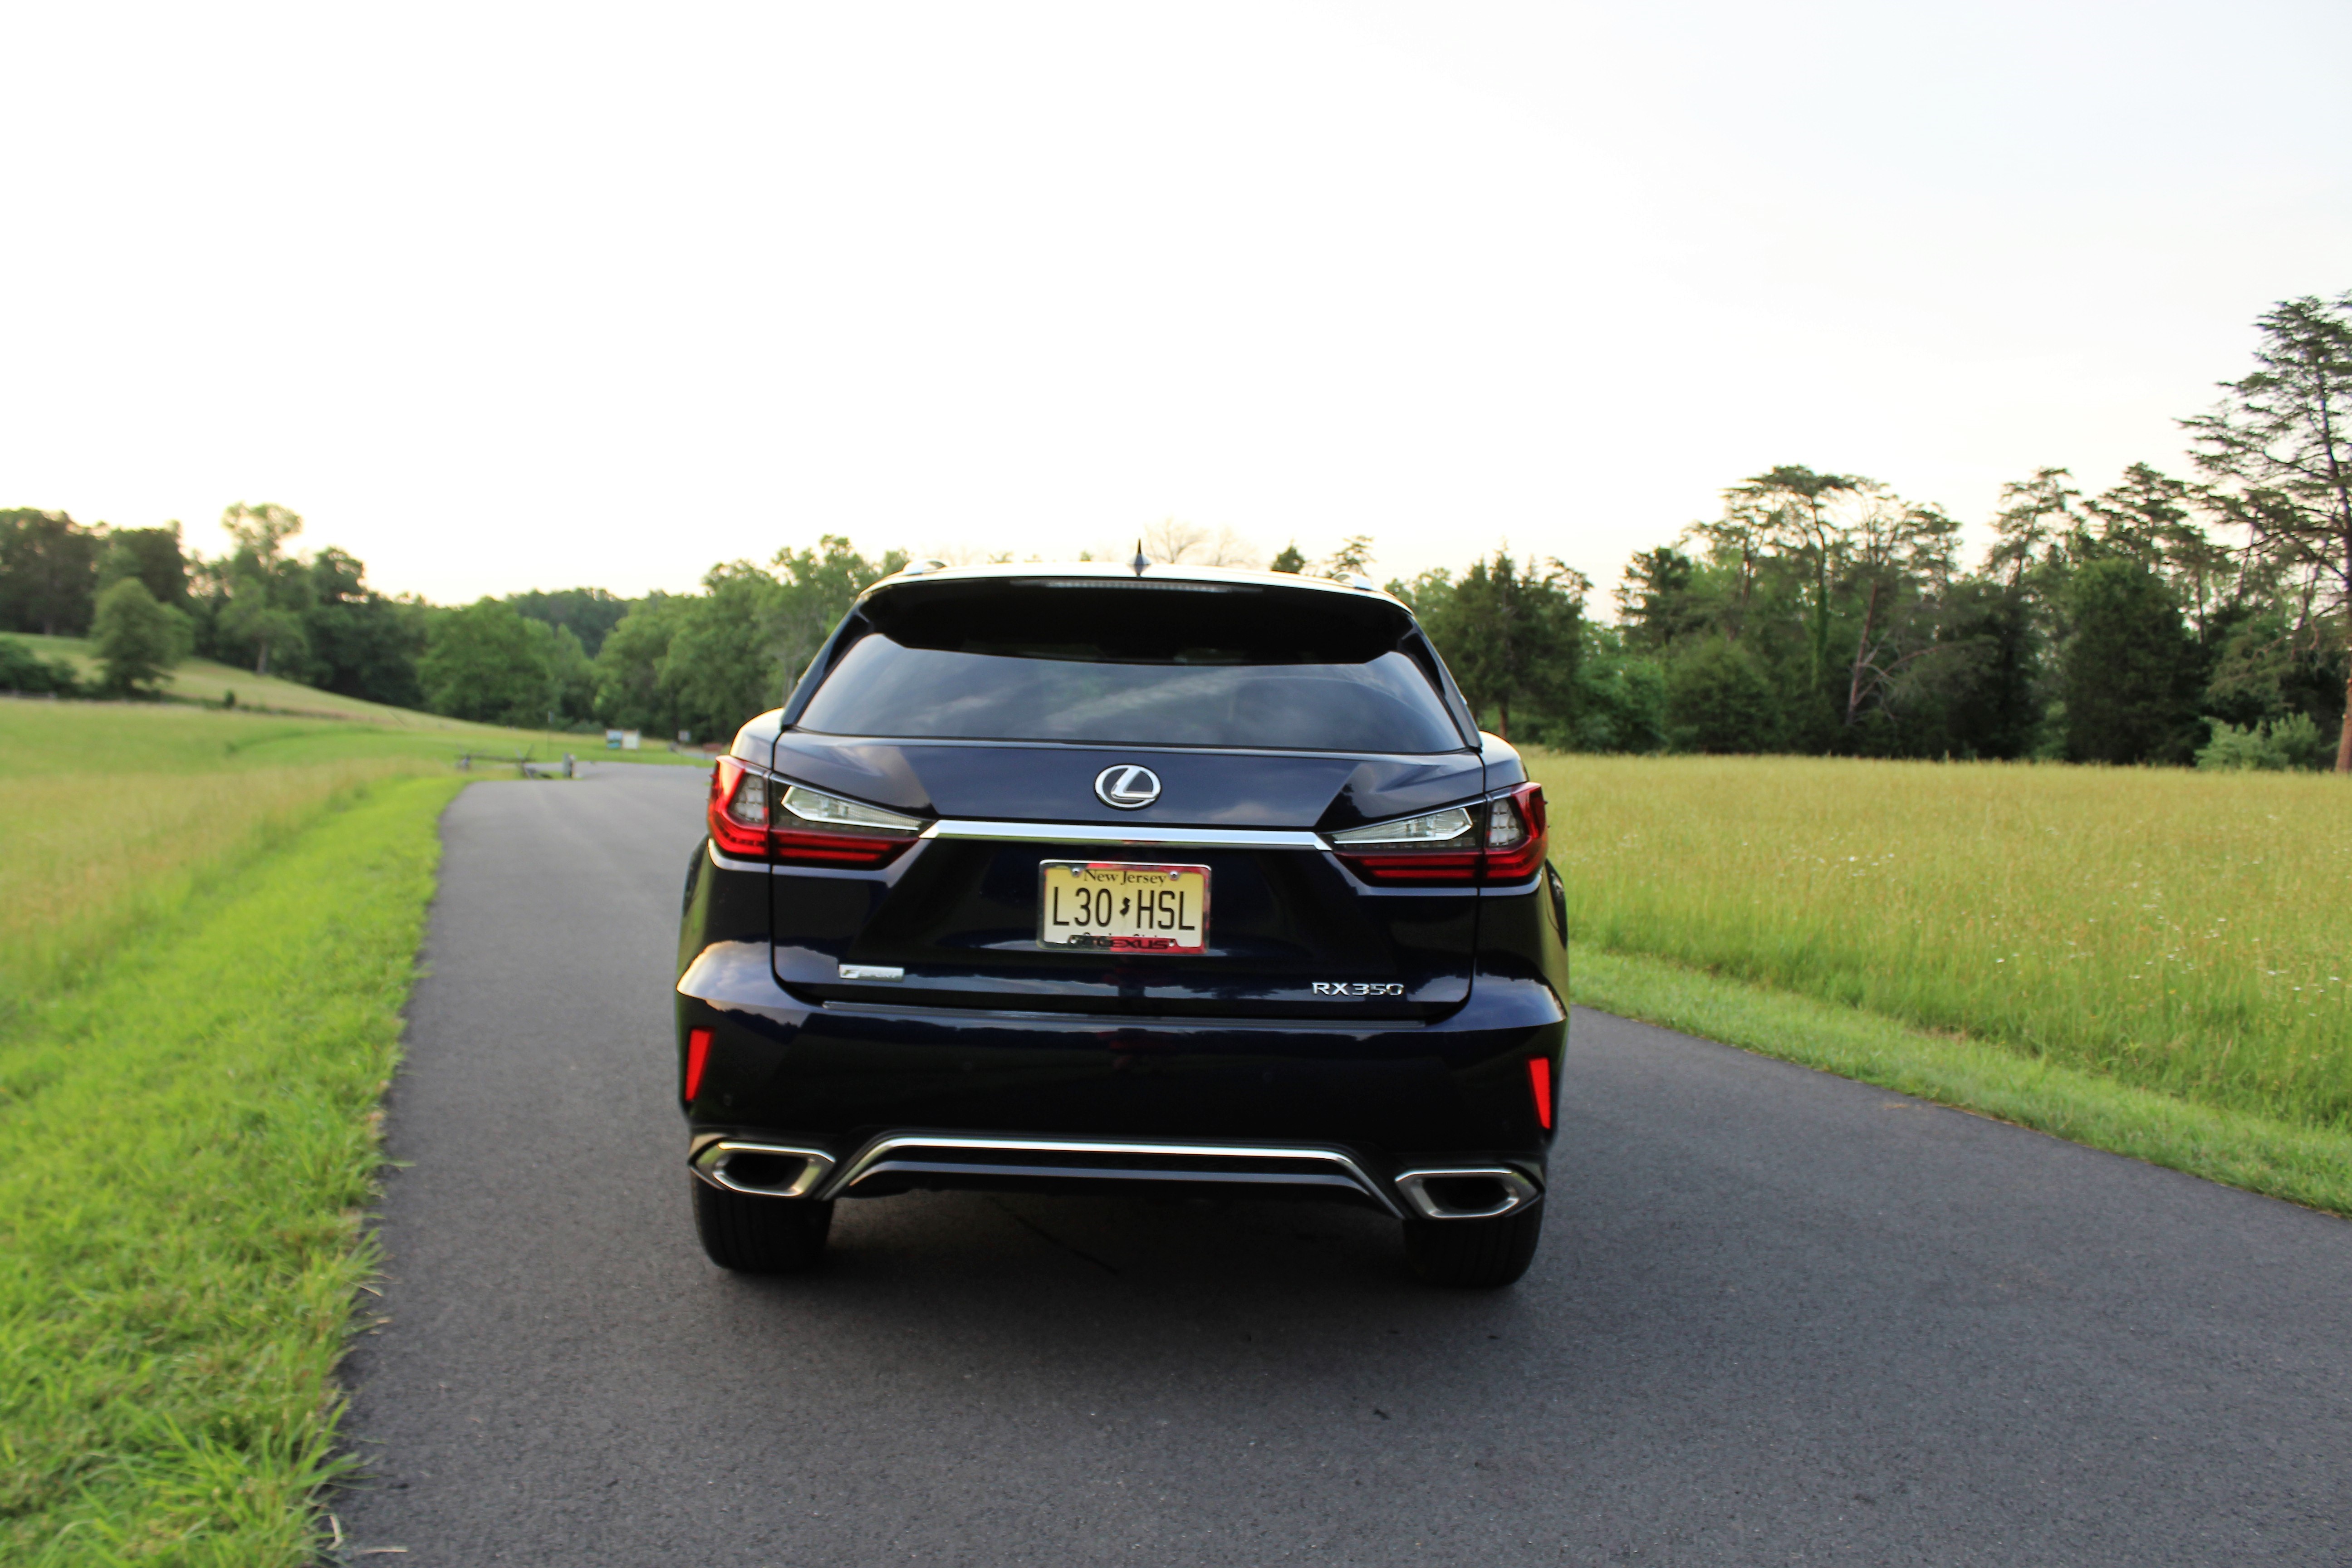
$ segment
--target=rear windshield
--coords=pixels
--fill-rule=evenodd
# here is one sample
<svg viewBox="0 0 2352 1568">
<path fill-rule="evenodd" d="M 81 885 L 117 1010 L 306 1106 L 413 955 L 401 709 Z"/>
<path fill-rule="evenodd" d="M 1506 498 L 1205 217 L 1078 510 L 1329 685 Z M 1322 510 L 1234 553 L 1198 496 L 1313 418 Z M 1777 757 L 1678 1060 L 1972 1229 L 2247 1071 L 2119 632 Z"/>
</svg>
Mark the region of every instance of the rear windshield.
<svg viewBox="0 0 2352 1568">
<path fill-rule="evenodd" d="M 1209 595 L 1088 586 L 1009 588 L 998 583 L 990 594 L 879 595 L 862 617 L 867 629 L 842 656 L 799 717 L 798 728 L 822 732 L 924 739 L 983 739 L 1407 753 L 1459 750 L 1465 744 L 1426 671 L 1404 648 L 1412 624 L 1395 605 L 1305 591 Z"/>
</svg>

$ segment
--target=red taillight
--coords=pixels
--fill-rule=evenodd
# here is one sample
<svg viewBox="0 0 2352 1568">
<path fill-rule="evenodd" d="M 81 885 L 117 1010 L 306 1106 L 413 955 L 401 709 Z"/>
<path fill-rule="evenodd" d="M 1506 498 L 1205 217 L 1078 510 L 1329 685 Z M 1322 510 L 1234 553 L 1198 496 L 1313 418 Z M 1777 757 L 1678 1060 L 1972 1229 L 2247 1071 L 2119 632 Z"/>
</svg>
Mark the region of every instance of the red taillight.
<svg viewBox="0 0 2352 1568">
<path fill-rule="evenodd" d="M 1528 1058 L 1527 1066 L 1536 1116 L 1542 1128 L 1549 1131 L 1553 1126 L 1553 1107 L 1550 1060 L 1547 1058 Z"/>
<path fill-rule="evenodd" d="M 1491 883 L 1518 882 L 1535 875 L 1544 864 L 1548 854 L 1547 812 L 1541 786 L 1526 784 L 1491 805 L 1483 879 Z"/>
<path fill-rule="evenodd" d="M 693 1028 L 688 1032 L 684 1079 L 684 1099 L 689 1105 L 697 1099 L 713 1036 L 709 1028 Z"/>
<path fill-rule="evenodd" d="M 1449 886 L 1521 882 L 1538 873 L 1548 856 L 1547 814 L 1541 786 L 1529 783 L 1472 810 L 1472 833 L 1427 849 L 1401 847 L 1361 851 L 1339 848 L 1341 860 L 1367 881 L 1384 885 L 1411 884 Z M 1462 847 L 1465 841 L 1476 842 L 1477 848 Z"/>
<path fill-rule="evenodd" d="M 720 757 L 714 770 L 707 813 L 708 827 L 714 847 L 726 856 L 788 863 L 871 868 L 888 864 L 912 841 L 912 832 L 862 830 L 830 831 L 809 824 L 786 810 L 782 798 L 791 785 L 749 768 L 732 757 Z M 792 823 L 789 827 L 777 826 L 779 818 Z"/>
<path fill-rule="evenodd" d="M 1403 852 L 1377 854 L 1342 854 L 1342 859 L 1367 880 L 1381 883 L 1421 883 L 1470 885 L 1477 881 L 1481 855 L 1477 852 Z"/>
<path fill-rule="evenodd" d="M 800 830 L 774 829 L 768 836 L 772 859 L 787 863 L 829 865 L 858 868 L 875 868 L 887 864 L 905 847 L 908 840 Z"/>
<path fill-rule="evenodd" d="M 764 858 L 767 855 L 768 791 L 766 779 L 731 757 L 720 757 L 714 767 L 707 815 L 711 842 L 722 853 L 740 858 Z"/>
</svg>

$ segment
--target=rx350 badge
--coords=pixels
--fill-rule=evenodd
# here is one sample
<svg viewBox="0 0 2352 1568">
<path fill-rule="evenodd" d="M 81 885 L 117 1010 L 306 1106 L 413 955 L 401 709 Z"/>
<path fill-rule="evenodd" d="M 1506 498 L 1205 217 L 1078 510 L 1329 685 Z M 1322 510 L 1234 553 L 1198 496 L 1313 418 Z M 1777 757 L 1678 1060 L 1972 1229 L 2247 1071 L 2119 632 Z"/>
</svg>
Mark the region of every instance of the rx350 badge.
<svg viewBox="0 0 2352 1568">
<path fill-rule="evenodd" d="M 1318 995 L 1357 997 L 1402 997 L 1404 994 L 1404 985 L 1399 983 L 1313 983 L 1313 993 Z"/>
</svg>

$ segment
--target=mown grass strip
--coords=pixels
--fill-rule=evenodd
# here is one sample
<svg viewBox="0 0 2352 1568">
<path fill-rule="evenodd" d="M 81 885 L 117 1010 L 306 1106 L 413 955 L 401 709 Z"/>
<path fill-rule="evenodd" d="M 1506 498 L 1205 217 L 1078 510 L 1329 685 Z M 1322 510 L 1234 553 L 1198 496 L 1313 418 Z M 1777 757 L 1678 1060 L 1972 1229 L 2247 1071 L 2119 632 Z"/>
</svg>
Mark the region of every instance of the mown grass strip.
<svg viewBox="0 0 2352 1568">
<path fill-rule="evenodd" d="M 360 1226 L 379 1157 L 376 1103 L 393 1068 L 438 852 L 436 817 L 460 780 L 405 777 L 358 786 L 306 831 L 223 879 L 173 923 L 130 944 L 89 984 L 47 1007 L 0 1047 L 0 1559 L 44 1567 L 129 1563 L 247 1568 L 308 1563 L 317 1543 L 314 1489 L 334 1470 L 335 1364 L 345 1344 L 353 1294 L 373 1265 Z"/>
<path fill-rule="evenodd" d="M 1958 1108 L 2209 1179 L 2337 1214 L 2352 1215 L 2352 1134 L 2185 1100 L 2001 1046 L 1919 1031 L 1871 1013 L 1679 966 L 1658 959 L 1578 947 L 1571 955 L 1572 990 L 1577 1003 Z"/>
</svg>

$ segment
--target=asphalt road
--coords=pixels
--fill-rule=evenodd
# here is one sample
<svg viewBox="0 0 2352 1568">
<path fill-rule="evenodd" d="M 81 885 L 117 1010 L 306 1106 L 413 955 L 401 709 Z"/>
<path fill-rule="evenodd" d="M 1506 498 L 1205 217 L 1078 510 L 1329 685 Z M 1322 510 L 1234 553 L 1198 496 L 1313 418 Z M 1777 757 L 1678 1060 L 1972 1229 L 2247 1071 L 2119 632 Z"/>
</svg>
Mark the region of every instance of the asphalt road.
<svg viewBox="0 0 2352 1568">
<path fill-rule="evenodd" d="M 383 1321 L 359 1340 L 347 1429 L 370 1474 L 334 1502 L 352 1551 L 403 1546 L 404 1564 L 1364 1563 L 2345 1563 L 2352 1550 L 2352 1225 L 1692 1038 L 1585 1012 L 1575 1020 L 1546 1244 L 1528 1279 L 1498 1294 L 1448 1294 L 1411 1281 L 1388 1223 L 1348 1209 L 926 1194 L 840 1205 L 829 1266 L 810 1278 L 749 1282 L 709 1268 L 692 1239 L 667 1031 L 677 892 L 703 787 L 697 771 L 610 767 L 581 784 L 476 785 L 448 810 L 443 879 L 391 1111 Z"/>
</svg>

